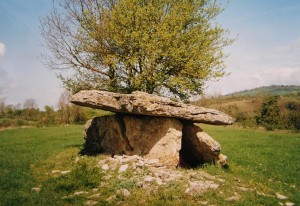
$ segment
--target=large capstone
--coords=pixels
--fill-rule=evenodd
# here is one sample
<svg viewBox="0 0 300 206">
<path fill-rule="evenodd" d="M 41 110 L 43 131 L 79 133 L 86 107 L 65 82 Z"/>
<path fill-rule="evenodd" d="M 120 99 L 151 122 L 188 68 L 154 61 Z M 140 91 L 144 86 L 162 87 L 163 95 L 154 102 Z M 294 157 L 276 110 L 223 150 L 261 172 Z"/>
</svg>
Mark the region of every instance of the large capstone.
<svg viewBox="0 0 300 206">
<path fill-rule="evenodd" d="M 205 108 L 173 101 L 167 98 L 162 97 L 142 92 L 135 92 L 131 94 L 122 94 L 103 91 L 93 90 L 83 90 L 72 96 L 71 102 L 78 105 L 119 113 L 143 115 L 161 117 L 166 117 L 189 121 L 199 123 L 203 123 L 217 125 L 228 125 L 233 123 L 235 119 L 222 112 L 212 109 Z"/>
</svg>

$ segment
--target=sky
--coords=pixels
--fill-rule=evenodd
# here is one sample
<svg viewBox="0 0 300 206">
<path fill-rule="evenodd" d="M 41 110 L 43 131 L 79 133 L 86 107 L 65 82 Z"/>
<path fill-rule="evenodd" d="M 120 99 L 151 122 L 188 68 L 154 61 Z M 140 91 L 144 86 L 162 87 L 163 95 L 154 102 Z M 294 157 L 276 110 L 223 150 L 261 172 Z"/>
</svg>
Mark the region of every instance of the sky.
<svg viewBox="0 0 300 206">
<path fill-rule="evenodd" d="M 230 31 L 230 37 L 236 39 L 232 45 L 225 48 L 224 52 L 229 55 L 226 61 L 226 70 L 229 74 L 218 81 L 208 82 L 205 93 L 213 95 L 226 94 L 237 91 L 263 86 L 274 85 L 300 85 L 300 0 L 230 0 L 224 11 L 218 18 L 219 24 Z M 40 18 L 48 14 L 52 6 L 52 0 L 0 0 L 0 88 L 3 88 L 1 96 L 6 97 L 6 104 L 21 104 L 27 99 L 32 98 L 36 100 L 41 109 L 46 105 L 55 106 L 63 89 L 62 84 L 56 77 L 56 72 L 45 67 L 40 60 L 41 54 L 48 51 L 43 45 L 40 33 Z M 219 2 L 226 2 L 221 0 Z"/>
</svg>

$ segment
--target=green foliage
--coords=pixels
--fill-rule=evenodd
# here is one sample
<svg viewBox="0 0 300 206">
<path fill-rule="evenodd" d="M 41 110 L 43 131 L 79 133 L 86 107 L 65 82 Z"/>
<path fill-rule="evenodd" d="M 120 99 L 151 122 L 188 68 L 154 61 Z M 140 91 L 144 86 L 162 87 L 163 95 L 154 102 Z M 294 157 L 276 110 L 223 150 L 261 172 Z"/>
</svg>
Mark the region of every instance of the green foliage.
<svg viewBox="0 0 300 206">
<path fill-rule="evenodd" d="M 288 121 L 290 124 L 291 125 L 297 130 L 300 130 L 300 114 L 299 110 L 298 112 L 292 111 L 294 112 L 290 112 L 288 117 Z"/>
<path fill-rule="evenodd" d="M 73 105 L 71 105 L 64 110 L 60 110 L 54 111 L 51 107 L 47 106 L 46 107 L 44 112 L 37 109 L 33 110 L 22 109 L 18 110 L 11 110 L 7 113 L 3 113 L 0 117 L 0 128 L 12 127 L 27 126 L 32 126 L 36 127 L 60 125 L 71 124 L 85 124 L 87 120 L 88 120 L 96 116 L 104 116 L 113 114 L 110 112 L 100 110 L 96 110 L 88 108 L 84 108 Z M 46 109 L 47 107 L 51 108 L 50 110 Z"/>
<path fill-rule="evenodd" d="M 37 122 L 31 121 L 20 119 L 3 118 L 0 118 L 0 128 L 3 127 L 7 127 L 24 126 L 37 126 Z"/>
<path fill-rule="evenodd" d="M 280 116 L 279 114 L 280 110 L 277 103 L 278 103 L 278 96 L 269 96 L 271 97 L 266 97 L 263 101 L 261 105 L 260 113 L 258 117 L 257 118 L 257 124 L 261 125 L 265 127 L 269 130 L 274 130 L 278 125 L 280 121 Z"/>
<path fill-rule="evenodd" d="M 288 102 L 286 105 L 287 110 L 288 108 L 288 113 L 287 117 L 288 125 L 290 125 L 295 128 L 293 129 L 300 130 L 300 103 L 292 102 Z"/>
<path fill-rule="evenodd" d="M 54 69 L 70 69 L 74 71 L 73 76 L 66 77 L 62 74 L 58 75 L 64 83 L 65 87 L 74 92 L 84 89 L 97 89 L 129 93 L 136 90 L 165 95 L 172 95 L 186 100 L 191 94 L 201 94 L 204 83 L 208 80 L 224 76 L 224 60 L 226 56 L 222 49 L 233 41 L 227 37 L 229 32 L 216 23 L 216 17 L 223 11 L 215 1 L 203 0 L 181 0 L 177 1 L 167 0 L 129 0 L 107 1 L 99 0 L 86 2 L 82 0 L 78 1 L 65 0 L 58 3 L 62 8 L 55 10 L 42 20 L 42 31 L 45 42 L 53 55 L 49 62 L 49 66 Z"/>
<path fill-rule="evenodd" d="M 3 128 L 9 127 L 32 126 L 37 127 L 46 126 L 62 125 L 69 124 L 85 124 L 87 120 L 88 120 L 96 116 L 103 116 L 112 114 L 112 113 L 100 110 L 96 110 L 88 108 L 84 108 L 72 105 L 65 110 L 61 110 L 53 111 L 52 107 L 46 106 L 45 111 L 41 111 L 37 109 L 33 110 L 24 109 L 26 110 L 20 109 L 16 110 L 12 109 L 3 113 L 0 117 L 0 129 Z"/>
<path fill-rule="evenodd" d="M 235 125 L 246 127 L 255 128 L 261 126 L 265 127 L 266 126 L 259 122 L 262 110 L 263 101 L 266 101 L 267 97 L 263 96 L 252 96 L 234 95 L 232 96 L 227 96 L 205 97 L 194 103 L 199 106 L 202 106 L 219 110 L 224 112 L 230 115 L 236 119 Z M 276 123 L 271 126 L 267 126 L 271 129 L 280 129 L 295 130 L 299 130 L 300 99 L 297 95 L 289 95 L 287 96 L 278 96 L 276 105 L 278 106 L 279 110 L 279 114 L 275 118 Z M 296 86 L 286 86 L 282 89 L 295 89 Z"/>
<path fill-rule="evenodd" d="M 42 111 L 35 107 L 35 100 L 31 99 L 26 100 L 24 104 L 25 106 L 22 110 L 19 105 L 8 105 L 2 104 L 2 111 L 0 114 L 0 129 L 4 127 L 36 126 L 40 127 L 43 126 L 48 126 L 70 124 L 84 124 L 88 120 L 96 116 L 102 116 L 109 115 L 112 113 L 100 110 L 96 110 L 89 108 L 85 108 L 74 105 L 70 103 L 70 93 L 66 92 L 63 92 L 59 100 L 58 106 L 58 110 L 54 110 L 53 107 L 46 105 Z"/>
</svg>

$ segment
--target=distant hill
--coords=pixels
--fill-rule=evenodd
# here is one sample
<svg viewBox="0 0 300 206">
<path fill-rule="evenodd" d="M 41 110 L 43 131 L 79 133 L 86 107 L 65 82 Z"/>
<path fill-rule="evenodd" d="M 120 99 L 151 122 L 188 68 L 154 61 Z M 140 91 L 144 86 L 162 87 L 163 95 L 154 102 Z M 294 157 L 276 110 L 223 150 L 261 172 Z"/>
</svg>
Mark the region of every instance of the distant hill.
<svg viewBox="0 0 300 206">
<path fill-rule="evenodd" d="M 270 85 L 272 86 L 267 86 L 259 87 L 254 89 L 246 90 L 229 94 L 223 96 L 228 97 L 234 97 L 251 96 L 255 96 L 274 95 L 284 96 L 293 95 L 299 95 L 300 97 L 300 86 L 290 85 Z"/>
<path fill-rule="evenodd" d="M 253 89 L 249 90 L 246 90 L 222 96 L 204 97 L 193 103 L 194 104 L 200 106 L 219 110 L 224 112 L 230 115 L 235 118 L 237 123 L 243 126 L 252 127 L 257 127 L 257 116 L 260 115 L 261 110 L 261 106 L 266 97 L 266 96 L 275 95 L 280 96 L 277 100 L 277 105 L 280 111 L 280 127 L 277 128 L 286 129 L 300 128 L 300 126 L 291 126 L 300 124 L 300 116 L 298 117 L 300 110 L 300 86 L 289 86 L 273 85 L 271 86 L 266 86 Z M 290 122 L 295 121 L 292 123 Z"/>
</svg>

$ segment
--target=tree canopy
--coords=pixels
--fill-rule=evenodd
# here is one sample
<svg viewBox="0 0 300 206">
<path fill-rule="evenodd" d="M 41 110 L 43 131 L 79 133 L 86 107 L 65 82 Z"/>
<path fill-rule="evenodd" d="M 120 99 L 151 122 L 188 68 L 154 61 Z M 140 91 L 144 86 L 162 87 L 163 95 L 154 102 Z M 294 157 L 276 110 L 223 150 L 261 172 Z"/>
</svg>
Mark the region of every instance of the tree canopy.
<svg viewBox="0 0 300 206">
<path fill-rule="evenodd" d="M 225 74 L 224 67 L 225 56 L 222 49 L 233 41 L 227 37 L 229 32 L 216 23 L 216 17 L 223 11 L 216 1 L 206 0 L 79 0 L 56 0 L 52 12 L 41 20 L 41 30 L 46 45 L 51 52 L 50 56 L 44 56 L 45 63 L 53 69 L 65 70 L 69 68 L 72 72 L 65 73 L 61 72 L 59 76 L 62 80 L 66 88 L 74 92 L 84 89 L 97 89 L 125 93 L 130 93 L 137 90 L 167 96 L 174 96 L 184 100 L 193 94 L 201 94 L 206 81 L 221 77 Z"/>
</svg>

